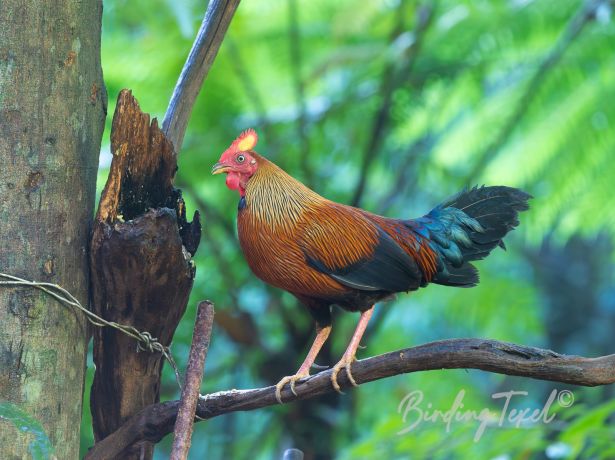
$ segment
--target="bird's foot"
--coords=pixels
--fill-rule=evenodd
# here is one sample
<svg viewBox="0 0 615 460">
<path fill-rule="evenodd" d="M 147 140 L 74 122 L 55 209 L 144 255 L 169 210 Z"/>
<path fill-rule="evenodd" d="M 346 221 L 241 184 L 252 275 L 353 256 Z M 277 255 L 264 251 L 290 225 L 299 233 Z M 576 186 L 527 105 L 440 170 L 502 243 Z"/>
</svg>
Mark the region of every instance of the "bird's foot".
<svg viewBox="0 0 615 460">
<path fill-rule="evenodd" d="M 286 384 L 290 384 L 290 388 L 292 393 L 297 396 L 295 389 L 295 384 L 300 381 L 310 376 L 309 371 L 303 371 L 301 370 L 295 374 L 291 376 L 287 376 L 281 379 L 276 385 L 276 389 L 275 394 L 277 401 L 281 404 L 283 404 L 281 393 L 283 389 Z"/>
<path fill-rule="evenodd" d="M 342 358 L 332 369 L 331 381 L 334 389 L 340 394 L 344 394 L 341 389 L 337 380 L 337 377 L 340 371 L 344 368 L 347 376 L 350 382 L 353 386 L 357 387 L 358 385 L 354 379 L 351 372 L 351 367 L 352 363 L 356 360 L 354 354 L 350 355 L 344 354 Z"/>
</svg>

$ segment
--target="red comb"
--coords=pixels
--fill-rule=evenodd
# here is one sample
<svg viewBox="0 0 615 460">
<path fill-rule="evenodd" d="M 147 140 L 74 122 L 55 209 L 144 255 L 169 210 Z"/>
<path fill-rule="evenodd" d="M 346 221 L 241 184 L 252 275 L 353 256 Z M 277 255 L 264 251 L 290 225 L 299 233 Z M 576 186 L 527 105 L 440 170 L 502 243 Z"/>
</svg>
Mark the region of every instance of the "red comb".
<svg viewBox="0 0 615 460">
<path fill-rule="evenodd" d="M 238 151 L 245 151 L 252 150 L 256 145 L 258 141 L 258 136 L 254 129 L 251 128 L 244 131 L 235 139 L 231 145 L 233 147 Z"/>
</svg>

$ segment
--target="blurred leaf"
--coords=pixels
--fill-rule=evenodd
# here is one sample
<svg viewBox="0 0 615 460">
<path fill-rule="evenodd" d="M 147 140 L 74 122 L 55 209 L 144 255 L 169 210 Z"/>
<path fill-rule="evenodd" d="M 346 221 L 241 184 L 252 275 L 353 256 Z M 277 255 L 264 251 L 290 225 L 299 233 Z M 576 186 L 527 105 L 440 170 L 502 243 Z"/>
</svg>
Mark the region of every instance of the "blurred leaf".
<svg viewBox="0 0 615 460">
<path fill-rule="evenodd" d="M 27 436 L 35 438 L 29 443 L 28 448 L 33 460 L 46 460 L 55 458 L 54 449 L 50 441 L 41 424 L 33 417 L 16 405 L 8 402 L 0 402 L 0 422 L 3 420 L 12 424 L 19 434 L 19 436 Z"/>
</svg>

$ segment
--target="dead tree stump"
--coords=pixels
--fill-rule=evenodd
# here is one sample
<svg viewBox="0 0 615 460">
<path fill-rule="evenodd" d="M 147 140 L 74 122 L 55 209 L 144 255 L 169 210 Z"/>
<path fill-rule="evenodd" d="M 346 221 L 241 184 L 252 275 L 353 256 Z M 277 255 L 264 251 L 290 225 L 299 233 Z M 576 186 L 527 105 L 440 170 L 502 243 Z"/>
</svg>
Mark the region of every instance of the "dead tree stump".
<svg viewBox="0 0 615 460">
<path fill-rule="evenodd" d="M 150 124 L 150 116 L 142 112 L 130 91 L 124 90 L 120 93 L 112 124 L 111 147 L 114 155 L 108 180 L 101 197 L 93 229 L 91 248 L 92 307 L 95 313 L 110 321 L 132 326 L 149 333 L 165 346 L 169 345 L 180 319 L 185 311 L 195 275 L 195 268 L 192 258 L 199 244 L 201 229 L 198 211 L 191 222 L 187 222 L 185 207 L 180 190 L 173 188 L 173 180 L 177 169 L 176 156 L 172 145 L 159 128 L 155 118 Z M 94 328 L 94 359 L 96 370 L 91 396 L 91 406 L 95 439 L 99 441 L 115 431 L 129 418 L 144 407 L 159 401 L 160 379 L 164 357 L 159 353 L 138 352 L 135 340 L 111 328 Z M 151 458 L 153 446 L 146 442 L 123 454 L 121 458 Z"/>
</svg>

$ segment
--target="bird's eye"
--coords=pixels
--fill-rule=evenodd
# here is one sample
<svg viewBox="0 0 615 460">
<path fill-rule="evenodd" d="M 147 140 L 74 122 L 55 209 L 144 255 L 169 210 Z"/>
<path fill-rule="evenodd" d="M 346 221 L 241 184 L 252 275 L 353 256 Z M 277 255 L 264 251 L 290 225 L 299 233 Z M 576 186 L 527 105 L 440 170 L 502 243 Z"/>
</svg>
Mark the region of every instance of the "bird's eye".
<svg viewBox="0 0 615 460">
<path fill-rule="evenodd" d="M 239 163 L 243 163 L 245 160 L 245 156 L 243 155 L 238 155 L 236 159 L 237 162 Z"/>
</svg>

